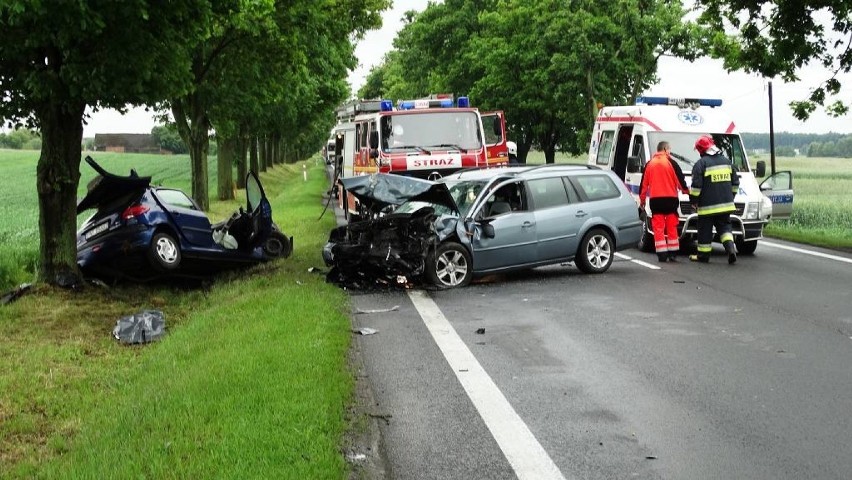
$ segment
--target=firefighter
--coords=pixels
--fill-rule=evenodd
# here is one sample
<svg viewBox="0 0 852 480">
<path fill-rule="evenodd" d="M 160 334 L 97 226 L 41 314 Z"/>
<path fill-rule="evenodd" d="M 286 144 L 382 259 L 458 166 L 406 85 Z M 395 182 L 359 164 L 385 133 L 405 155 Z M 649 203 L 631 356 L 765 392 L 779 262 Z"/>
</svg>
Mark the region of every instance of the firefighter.
<svg viewBox="0 0 852 480">
<path fill-rule="evenodd" d="M 694 144 L 701 157 L 692 169 L 692 185 L 689 193 L 693 209 L 698 213 L 697 234 L 697 255 L 690 255 L 690 260 L 706 263 L 709 261 L 714 227 L 728 255 L 728 264 L 736 263 L 737 253 L 731 231 L 730 214 L 735 211 L 734 197 L 739 188 L 739 177 L 732 167 L 732 162 L 721 153 L 711 136 L 703 135 Z"/>
<path fill-rule="evenodd" d="M 659 262 L 676 262 L 676 254 L 679 249 L 678 221 L 679 192 L 689 193 L 682 172 L 678 175 L 678 171 L 669 155 L 671 148 L 668 142 L 663 141 L 658 143 L 656 152 L 645 168 L 640 187 L 639 197 L 640 207 L 644 208 L 646 197 L 652 213 L 651 222 L 654 239 L 654 243 Z"/>
<path fill-rule="evenodd" d="M 518 165 L 517 152 L 517 144 L 513 141 L 507 141 L 506 143 L 507 147 L 509 162 L 510 165 Z"/>
</svg>

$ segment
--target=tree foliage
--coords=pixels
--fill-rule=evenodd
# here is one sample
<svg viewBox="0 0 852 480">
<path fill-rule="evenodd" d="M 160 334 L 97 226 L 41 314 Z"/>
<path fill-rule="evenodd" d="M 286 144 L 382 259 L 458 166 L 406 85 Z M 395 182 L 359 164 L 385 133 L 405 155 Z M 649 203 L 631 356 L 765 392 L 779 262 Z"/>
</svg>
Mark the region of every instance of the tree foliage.
<svg viewBox="0 0 852 480">
<path fill-rule="evenodd" d="M 716 30 L 711 46 L 713 55 L 723 59 L 726 69 L 758 73 L 769 78 L 779 76 L 786 81 L 798 81 L 798 72 L 813 62 L 827 68 L 831 75 L 812 90 L 808 98 L 790 103 L 795 118 L 805 121 L 818 106 L 824 106 L 828 114 L 836 116 L 848 113 L 851 102 L 839 98 L 842 85 L 836 75 L 849 72 L 852 67 L 852 3 L 847 0 L 826 0 L 818 2 L 804 2 L 796 0 L 697 0 L 702 12 L 699 20 Z M 726 31 L 736 31 L 736 35 L 726 35 Z"/>
<path fill-rule="evenodd" d="M 467 93 L 481 110 L 500 109 L 506 111 L 511 136 L 517 142 L 521 159 L 533 146 L 544 150 L 547 161 L 553 161 L 557 149 L 576 154 L 586 149 L 598 102 L 617 104 L 631 101 L 656 79 L 657 62 L 663 54 L 693 59 L 701 50 L 705 36 L 703 28 L 682 20 L 685 12 L 680 2 L 653 0 L 617 0 L 612 2 L 541 0 L 447 0 L 440 4 L 430 4 L 422 13 L 407 12 L 405 24 L 394 42 L 395 49 L 386 56 L 383 64 L 371 72 L 361 93 L 392 98 L 421 96 L 438 92 Z"/>
</svg>

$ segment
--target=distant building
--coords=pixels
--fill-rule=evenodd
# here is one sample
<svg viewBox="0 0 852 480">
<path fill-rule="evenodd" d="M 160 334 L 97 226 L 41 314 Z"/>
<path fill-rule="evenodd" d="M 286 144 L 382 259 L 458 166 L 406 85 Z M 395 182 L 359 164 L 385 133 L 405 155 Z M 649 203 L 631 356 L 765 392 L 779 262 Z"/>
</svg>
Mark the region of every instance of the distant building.
<svg viewBox="0 0 852 480">
<path fill-rule="evenodd" d="M 95 151 L 99 151 L 123 153 L 153 153 L 157 154 L 170 152 L 161 150 L 158 140 L 152 134 L 96 134 L 94 140 L 94 147 Z"/>
</svg>

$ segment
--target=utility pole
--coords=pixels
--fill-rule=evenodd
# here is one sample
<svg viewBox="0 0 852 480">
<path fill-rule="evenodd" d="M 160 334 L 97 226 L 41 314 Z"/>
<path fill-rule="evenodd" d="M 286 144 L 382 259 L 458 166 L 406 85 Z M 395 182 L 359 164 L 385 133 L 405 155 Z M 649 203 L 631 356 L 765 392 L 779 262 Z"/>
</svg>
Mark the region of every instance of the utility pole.
<svg viewBox="0 0 852 480">
<path fill-rule="evenodd" d="M 768 81 L 768 86 L 769 112 L 769 125 L 770 147 L 771 174 L 775 174 L 775 149 L 774 136 L 773 113 L 773 102 L 772 81 Z"/>
</svg>

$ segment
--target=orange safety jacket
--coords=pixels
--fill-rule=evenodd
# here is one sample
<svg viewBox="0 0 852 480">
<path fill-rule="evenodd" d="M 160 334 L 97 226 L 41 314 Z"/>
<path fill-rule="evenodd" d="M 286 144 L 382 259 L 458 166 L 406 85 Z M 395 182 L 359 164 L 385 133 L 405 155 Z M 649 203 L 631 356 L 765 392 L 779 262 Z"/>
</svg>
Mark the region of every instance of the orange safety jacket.
<svg viewBox="0 0 852 480">
<path fill-rule="evenodd" d="M 664 197 L 677 199 L 679 192 L 688 193 L 688 192 L 681 183 L 676 173 L 666 152 L 656 152 L 652 158 L 647 164 L 641 181 L 639 195 L 640 205 L 644 206 L 646 198 L 651 198 L 651 199 Z"/>
</svg>

